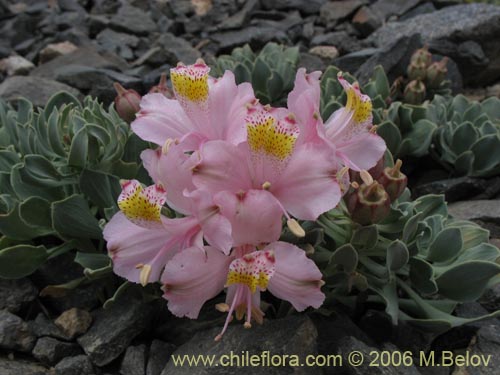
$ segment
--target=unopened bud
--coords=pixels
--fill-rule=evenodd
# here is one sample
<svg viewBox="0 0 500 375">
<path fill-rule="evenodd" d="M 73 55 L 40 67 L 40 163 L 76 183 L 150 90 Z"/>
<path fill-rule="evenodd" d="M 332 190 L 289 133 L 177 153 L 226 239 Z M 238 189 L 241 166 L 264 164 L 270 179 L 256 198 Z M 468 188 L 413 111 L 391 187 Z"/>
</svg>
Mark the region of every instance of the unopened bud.
<svg viewBox="0 0 500 375">
<path fill-rule="evenodd" d="M 425 100 L 426 94 L 426 89 L 423 81 L 413 80 L 406 86 L 404 93 L 404 101 L 410 104 L 421 104 Z"/>
<path fill-rule="evenodd" d="M 121 85 L 117 81 L 113 85 L 117 93 L 114 101 L 116 110 L 119 116 L 128 123 L 131 123 L 135 118 L 136 113 L 140 110 L 140 105 L 141 97 L 135 90 L 131 89 L 126 89 Z"/>
<path fill-rule="evenodd" d="M 438 88 L 445 79 L 448 71 L 447 67 L 448 59 L 446 56 L 441 61 L 432 63 L 426 70 L 426 83 L 428 87 L 434 89 Z"/>
<path fill-rule="evenodd" d="M 384 169 L 383 174 L 379 177 L 378 182 L 383 186 L 385 190 L 388 194 L 391 201 L 392 202 L 398 198 L 402 194 L 406 187 L 408 181 L 407 176 L 403 174 L 400 170 L 402 163 L 402 161 L 398 159 L 393 167 L 388 167 Z"/>
<path fill-rule="evenodd" d="M 388 194 L 378 182 L 375 181 L 370 185 L 363 184 L 348 197 L 347 202 L 349 211 L 353 220 L 362 225 L 377 223 L 384 219 L 390 211 L 390 200 Z"/>
<path fill-rule="evenodd" d="M 372 179 L 378 180 L 378 179 L 382 174 L 384 170 L 385 160 L 384 155 L 377 163 L 375 166 L 368 170 L 368 173 L 374 178 Z"/>
<path fill-rule="evenodd" d="M 423 62 L 412 62 L 408 67 L 407 72 L 408 78 L 411 80 L 424 80 L 426 76 L 427 71 L 427 67 L 425 63 Z"/>
<path fill-rule="evenodd" d="M 432 60 L 432 56 L 430 52 L 428 50 L 428 46 L 423 46 L 425 47 L 416 50 L 411 57 L 411 59 L 410 63 L 424 64 L 426 68 L 427 67 L 431 64 Z"/>
<path fill-rule="evenodd" d="M 167 86 L 166 81 L 167 83 L 167 75 L 163 72 L 160 77 L 160 81 L 159 81 L 158 85 L 153 86 L 149 91 L 149 93 L 160 93 L 162 94 L 169 99 L 174 97 L 174 95 L 171 89 Z"/>
</svg>

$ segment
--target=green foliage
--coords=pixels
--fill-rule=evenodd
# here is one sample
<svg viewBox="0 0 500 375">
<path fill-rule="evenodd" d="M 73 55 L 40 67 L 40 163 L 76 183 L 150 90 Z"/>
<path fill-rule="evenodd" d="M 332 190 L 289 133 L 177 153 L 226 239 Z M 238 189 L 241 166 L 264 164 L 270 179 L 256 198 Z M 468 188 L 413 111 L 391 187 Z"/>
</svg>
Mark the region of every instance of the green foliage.
<svg viewBox="0 0 500 375">
<path fill-rule="evenodd" d="M 100 219 L 109 219 L 116 210 L 116 199 L 120 191 L 119 179 L 124 178 L 134 178 L 140 171 L 138 153 L 143 147 L 131 132 L 129 126 L 120 118 L 111 106 L 108 111 L 94 99 L 86 98 L 82 104 L 72 95 L 63 92 L 53 96 L 44 109 L 35 109 L 28 100 L 19 100 L 17 110 L 0 101 L 0 278 L 18 278 L 31 274 L 49 258 L 68 251 L 76 250 L 108 259 L 104 252 Z"/>
<path fill-rule="evenodd" d="M 320 218 L 319 223 L 324 229 L 328 246 L 319 246 L 314 258 L 323 270 L 330 300 L 337 300 L 353 306 L 356 302 L 354 290 L 365 291 L 368 295 L 368 301 L 380 304 L 391 317 L 394 325 L 400 320 L 409 322 L 427 330 L 441 332 L 450 328 L 474 321 L 500 315 L 500 311 L 489 315 L 468 319 L 455 317 L 450 313 L 458 303 L 477 300 L 489 285 L 493 284 L 500 273 L 500 265 L 496 262 L 500 255 L 500 250 L 488 243 L 489 233 L 472 222 L 455 220 L 448 216 L 446 204 L 442 196 L 430 195 L 411 201 L 408 192 L 392 205 L 391 213 L 380 224 L 365 226 L 353 224 L 341 206 Z"/>
<path fill-rule="evenodd" d="M 485 177 L 500 174 L 500 99 L 492 97 L 480 103 L 470 101 L 461 94 L 453 98 L 448 98 L 436 96 L 429 107 L 427 117 L 439 125 L 434 137 L 435 148 L 433 154 L 441 164 L 458 175 L 480 176 Z"/>
<path fill-rule="evenodd" d="M 227 69 L 234 73 L 237 83 L 250 82 L 254 89 L 256 97 L 264 104 L 284 104 L 287 94 L 293 87 L 294 81 L 299 59 L 299 52 L 298 47 L 289 48 L 275 43 L 269 43 L 258 53 L 254 53 L 251 48 L 247 45 L 243 47 L 234 49 L 230 55 L 223 55 L 217 58 L 213 66 L 212 74 L 215 76 L 222 76 Z"/>
</svg>

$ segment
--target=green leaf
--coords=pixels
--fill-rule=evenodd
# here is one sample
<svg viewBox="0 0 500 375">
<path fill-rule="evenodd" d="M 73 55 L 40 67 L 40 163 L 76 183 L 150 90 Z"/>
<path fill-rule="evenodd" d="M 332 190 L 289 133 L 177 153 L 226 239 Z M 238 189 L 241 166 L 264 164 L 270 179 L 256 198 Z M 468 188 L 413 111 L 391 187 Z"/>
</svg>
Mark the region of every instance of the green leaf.
<svg viewBox="0 0 500 375">
<path fill-rule="evenodd" d="M 496 97 L 492 96 L 481 103 L 481 106 L 484 112 L 486 112 L 489 118 L 493 121 L 499 122 L 500 118 L 500 100 Z"/>
<path fill-rule="evenodd" d="M 106 267 L 110 264 L 111 260 L 106 254 L 96 253 L 89 253 L 77 252 L 76 256 L 74 261 L 79 264 L 84 268 L 87 268 L 92 270 L 99 269 Z"/>
<path fill-rule="evenodd" d="M 387 258 L 386 260 L 388 269 L 391 271 L 398 271 L 408 263 L 409 259 L 409 252 L 405 244 L 398 240 L 394 240 L 387 248 Z"/>
<path fill-rule="evenodd" d="M 370 249 L 374 247 L 377 243 L 378 239 L 378 229 L 376 225 L 369 225 L 367 226 L 362 226 L 355 230 L 350 241 L 353 246 L 357 248 L 363 248 Z"/>
<path fill-rule="evenodd" d="M 87 201 L 80 195 L 73 195 L 65 199 L 52 203 L 52 219 L 54 229 L 62 236 L 66 237 L 99 239 L 102 238 L 102 233 L 97 220 L 91 212 L 90 212 Z"/>
<path fill-rule="evenodd" d="M 19 211 L 21 219 L 28 225 L 33 227 L 37 227 L 36 233 L 39 235 L 48 235 L 53 233 L 51 215 L 51 209 L 50 202 L 40 197 L 34 196 L 22 202 L 19 207 Z"/>
<path fill-rule="evenodd" d="M 81 104 L 79 100 L 75 96 L 68 92 L 60 91 L 51 96 L 47 102 L 44 109 L 44 114 L 46 121 L 52 113 L 54 108 L 59 108 L 63 106 L 63 105 L 67 105 L 72 104 L 74 107 L 81 108 Z"/>
<path fill-rule="evenodd" d="M 500 136 L 498 135 L 488 135 L 481 138 L 471 146 L 471 150 L 475 157 L 473 166 L 474 170 L 474 175 L 487 176 L 492 172 L 496 172 L 494 169 L 500 165 Z"/>
<path fill-rule="evenodd" d="M 432 266 L 427 262 L 421 259 L 417 258 L 412 258 L 410 261 L 410 279 L 413 287 L 422 293 L 428 295 L 436 293 L 438 291 L 438 287 L 434 279 L 434 272 Z"/>
<path fill-rule="evenodd" d="M 428 152 L 429 147 L 432 140 L 433 134 L 437 126 L 433 123 L 426 119 L 422 119 L 413 124 L 412 129 L 408 133 L 404 134 L 403 140 L 401 144 L 400 153 L 401 156 L 410 155 L 420 157 L 426 155 Z"/>
<path fill-rule="evenodd" d="M 433 262 L 444 262 L 452 260 L 459 254 L 462 249 L 463 245 L 461 233 L 460 229 L 456 228 L 446 228 L 438 234 L 430 246 L 429 251 L 427 255 L 427 259 Z"/>
<path fill-rule="evenodd" d="M 48 254 L 44 246 L 18 245 L 0 250 L 0 278 L 17 279 L 30 275 L 47 260 Z"/>
<path fill-rule="evenodd" d="M 350 273 L 356 270 L 358 262 L 358 254 L 356 250 L 349 243 L 340 247 L 334 251 L 331 257 L 329 264 L 334 265 L 340 265 L 346 273 Z"/>
<path fill-rule="evenodd" d="M 89 141 L 87 131 L 85 128 L 80 128 L 74 136 L 72 140 L 69 154 L 68 159 L 68 165 L 78 167 L 84 168 L 86 166 L 88 154 L 88 147 Z"/>
<path fill-rule="evenodd" d="M 89 197 L 92 202 L 99 207 L 104 208 L 112 207 L 116 205 L 116 200 L 121 190 L 118 177 L 93 170 L 84 169 L 80 176 L 80 186 L 82 193 Z"/>
<path fill-rule="evenodd" d="M 377 127 L 377 134 L 382 137 L 385 141 L 387 146 L 393 155 L 397 155 L 399 151 L 400 146 L 402 139 L 401 134 L 397 126 L 393 122 L 389 121 L 385 121 Z"/>
</svg>

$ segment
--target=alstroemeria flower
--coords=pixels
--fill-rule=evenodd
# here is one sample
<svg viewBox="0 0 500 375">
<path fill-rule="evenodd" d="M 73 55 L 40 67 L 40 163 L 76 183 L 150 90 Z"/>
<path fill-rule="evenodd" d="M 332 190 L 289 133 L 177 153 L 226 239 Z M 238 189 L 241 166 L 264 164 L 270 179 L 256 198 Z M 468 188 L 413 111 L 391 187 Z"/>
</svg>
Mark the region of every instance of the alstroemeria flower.
<svg viewBox="0 0 500 375">
<path fill-rule="evenodd" d="M 256 220 L 260 220 L 259 209 L 265 207 L 276 207 L 291 221 L 290 214 L 300 219 L 314 220 L 321 214 L 335 207 L 341 198 L 340 189 L 336 179 L 337 173 L 337 162 L 329 147 L 325 144 L 304 143 L 296 146 L 299 130 L 293 116 L 277 118 L 272 110 L 257 107 L 249 111 L 247 118 L 247 141 L 236 145 L 222 141 L 213 141 L 204 143 L 199 151 L 191 156 L 200 162 L 193 168 L 193 183 L 197 188 L 211 192 L 223 211 L 229 211 L 223 201 L 235 202 L 235 198 L 229 198 L 228 193 L 243 201 L 249 191 L 255 191 L 252 196 L 259 195 L 259 204 L 248 208 L 254 211 Z M 237 219 L 226 215 L 232 223 Z M 217 193 L 226 192 L 223 198 Z"/>
<path fill-rule="evenodd" d="M 194 215 L 173 219 L 167 218 L 161 214 L 162 207 L 166 200 L 166 193 L 161 185 L 156 185 L 145 188 L 136 180 L 125 182 L 122 186 L 123 190 L 118 200 L 120 211 L 114 215 L 104 229 L 104 237 L 107 242 L 109 256 L 113 259 L 113 268 L 115 273 L 133 282 L 139 282 L 144 285 L 150 282 L 158 281 L 167 262 L 180 251 L 187 248 L 196 247 L 203 254 L 203 237 L 208 242 L 218 247 L 220 251 L 230 252 L 232 244 L 230 223 L 219 212 L 218 208 L 213 206 L 210 198 L 202 192 L 192 195 Z"/>
<path fill-rule="evenodd" d="M 192 151 L 197 149 L 202 142 L 209 140 L 226 140 L 232 143 L 237 144 L 245 139 L 244 120 L 248 104 L 255 101 L 253 90 L 249 83 L 236 84 L 233 72 L 226 71 L 223 77 L 218 79 L 209 76 L 209 67 L 200 59 L 196 64 L 187 66 L 181 64 L 175 68 L 171 69 L 171 79 L 176 99 L 169 99 L 161 94 L 149 94 L 143 97 L 140 104 L 141 108 L 136 119 L 131 125 L 134 132 L 143 139 L 163 146 L 168 139 L 178 140 L 183 144 L 185 149 Z"/>
<path fill-rule="evenodd" d="M 385 141 L 380 137 L 371 131 L 373 118 L 372 113 L 372 104 L 369 96 L 362 94 L 357 83 L 352 85 L 343 78 L 342 73 L 337 76 L 347 95 L 346 105 L 333 113 L 323 126 L 319 113 L 320 103 L 320 72 L 314 72 L 306 75 L 305 69 L 299 69 L 296 76 L 295 87 L 288 97 L 288 107 L 297 117 L 302 125 L 301 130 L 305 135 L 305 141 L 315 141 L 319 138 L 325 139 L 331 146 L 337 157 L 348 167 L 356 171 L 367 170 L 374 166 L 383 155 L 386 149 Z"/>
<path fill-rule="evenodd" d="M 323 276 L 313 261 L 307 258 L 304 251 L 291 244 L 283 242 L 273 242 L 260 251 L 248 246 L 236 248 L 230 258 L 209 247 L 206 251 L 207 255 L 204 259 L 199 251 L 187 250 L 176 255 L 168 264 L 162 278 L 164 296 L 168 301 L 168 307 L 173 314 L 180 317 L 196 318 L 204 303 L 218 294 L 224 287 L 228 287 L 226 303 L 216 307 L 221 311 L 229 313 L 221 333 L 216 339 L 220 339 L 226 330 L 234 312 L 239 320 L 245 316 L 245 327 L 250 327 L 252 318 L 258 323 L 262 322 L 264 314 L 260 307 L 260 292 L 267 290 L 277 297 L 289 301 L 299 312 L 309 307 L 320 308 L 325 297 L 321 290 Z"/>
</svg>

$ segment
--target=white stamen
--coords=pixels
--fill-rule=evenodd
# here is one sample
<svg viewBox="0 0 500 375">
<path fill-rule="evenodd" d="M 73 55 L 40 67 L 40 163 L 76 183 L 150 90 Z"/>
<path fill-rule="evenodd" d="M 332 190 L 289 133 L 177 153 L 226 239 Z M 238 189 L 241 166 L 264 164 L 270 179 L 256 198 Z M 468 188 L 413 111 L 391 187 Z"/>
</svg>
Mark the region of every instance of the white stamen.
<svg viewBox="0 0 500 375">
<path fill-rule="evenodd" d="M 305 232 L 304 230 L 296 220 L 292 218 L 291 218 L 287 220 L 287 225 L 290 231 L 297 237 L 301 238 L 305 236 Z"/>
<path fill-rule="evenodd" d="M 141 267 L 140 278 L 140 282 L 142 286 L 146 286 L 149 281 L 149 280 L 151 273 L 151 266 L 147 264 Z"/>
<path fill-rule="evenodd" d="M 269 190 L 271 186 L 271 183 L 268 181 L 264 182 L 262 185 L 262 189 L 267 190 Z"/>
<path fill-rule="evenodd" d="M 362 180 L 365 184 L 369 186 L 369 185 L 373 184 L 374 181 L 372 177 L 369 173 L 369 172 L 365 170 L 361 170 L 360 172 L 360 176 Z"/>
<path fill-rule="evenodd" d="M 165 142 L 163 146 L 162 147 L 162 152 L 165 156 L 168 152 L 170 147 L 174 141 L 173 139 L 169 138 L 165 141 Z"/>
</svg>

